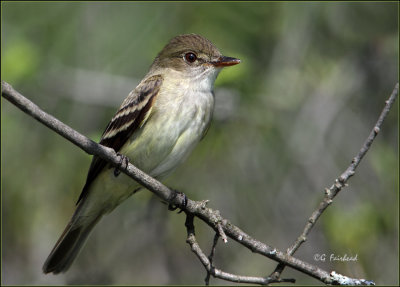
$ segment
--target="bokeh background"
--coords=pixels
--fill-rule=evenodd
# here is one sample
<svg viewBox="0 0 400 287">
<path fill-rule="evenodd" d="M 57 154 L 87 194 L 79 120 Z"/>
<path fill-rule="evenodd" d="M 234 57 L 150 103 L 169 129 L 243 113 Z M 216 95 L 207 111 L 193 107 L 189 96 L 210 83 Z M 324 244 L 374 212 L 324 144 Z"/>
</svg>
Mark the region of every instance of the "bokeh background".
<svg viewBox="0 0 400 287">
<path fill-rule="evenodd" d="M 332 3 L 248 3 L 76 2 L 1 2 L 1 77 L 46 111 L 96 141 L 121 102 L 145 74 L 155 56 L 173 36 L 184 33 L 198 33 L 208 38 L 226 55 L 241 58 L 242 64 L 222 71 L 215 84 L 216 106 L 213 123 L 207 135 L 183 166 L 164 182 L 169 186 L 184 192 L 193 200 L 210 200 L 210 206 L 254 237 L 283 251 L 296 239 L 324 192 L 348 165 L 369 133 L 398 78 L 398 2 Z M 2 285 L 79 284 L 204 284 L 205 271 L 185 242 L 184 215 L 171 211 L 148 191 L 143 191 L 128 200 L 99 223 L 68 273 L 56 276 L 42 274 L 41 267 L 70 217 L 84 182 L 91 157 L 1 98 L 2 235 Z M 320 267 L 353 277 L 370 279 L 379 284 L 396 285 L 398 281 L 398 100 L 372 147 L 349 182 L 349 187 L 343 190 L 324 214 L 296 256 Z M 230 240 L 228 244 L 219 244 L 215 260 L 216 266 L 226 271 L 244 275 L 267 276 L 277 264 L 253 253 Z M 209 253 L 214 233 L 197 219 L 196 232 L 202 247 Z M 298 284 L 320 284 L 316 280 L 288 268 L 282 276 L 296 278 Z M 331 254 L 338 256 L 357 256 L 357 262 L 329 261 Z M 327 256 L 325 263 L 314 259 L 318 254 Z M 228 284 L 223 281 L 211 279 L 212 284 Z"/>
</svg>

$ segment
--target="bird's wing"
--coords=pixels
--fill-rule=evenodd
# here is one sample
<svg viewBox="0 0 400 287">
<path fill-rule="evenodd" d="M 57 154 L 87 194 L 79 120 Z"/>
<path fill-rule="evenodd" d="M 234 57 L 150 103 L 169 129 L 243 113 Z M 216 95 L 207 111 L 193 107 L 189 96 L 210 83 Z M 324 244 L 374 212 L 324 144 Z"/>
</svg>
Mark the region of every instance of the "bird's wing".
<svg viewBox="0 0 400 287">
<path fill-rule="evenodd" d="M 99 143 L 105 146 L 113 148 L 117 153 L 121 148 L 137 129 L 141 128 L 149 117 L 155 99 L 158 94 L 163 79 L 161 75 L 154 75 L 143 81 L 135 88 L 123 102 L 121 106 L 107 126 L 103 134 Z M 79 203 L 87 194 L 91 184 L 106 165 L 108 163 L 98 156 L 94 156 L 88 172 L 87 179 L 77 203 Z"/>
</svg>

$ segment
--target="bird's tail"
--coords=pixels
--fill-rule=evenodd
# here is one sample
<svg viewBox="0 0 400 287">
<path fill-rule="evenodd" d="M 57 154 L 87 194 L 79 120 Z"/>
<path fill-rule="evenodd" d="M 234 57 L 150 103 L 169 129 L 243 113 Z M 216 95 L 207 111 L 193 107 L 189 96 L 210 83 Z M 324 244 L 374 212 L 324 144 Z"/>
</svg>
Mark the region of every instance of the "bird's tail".
<svg viewBox="0 0 400 287">
<path fill-rule="evenodd" d="M 52 273 L 56 274 L 67 271 L 75 259 L 86 240 L 90 232 L 102 216 L 102 214 L 95 216 L 89 216 L 82 218 L 81 214 L 82 212 L 82 207 L 83 201 L 78 206 L 73 216 L 55 245 L 43 266 L 43 273 Z"/>
</svg>

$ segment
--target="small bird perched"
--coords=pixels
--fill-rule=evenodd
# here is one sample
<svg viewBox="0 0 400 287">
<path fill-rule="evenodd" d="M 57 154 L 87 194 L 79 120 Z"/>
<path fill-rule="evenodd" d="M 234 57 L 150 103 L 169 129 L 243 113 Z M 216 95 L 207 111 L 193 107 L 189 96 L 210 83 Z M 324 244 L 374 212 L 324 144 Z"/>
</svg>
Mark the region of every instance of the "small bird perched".
<svg viewBox="0 0 400 287">
<path fill-rule="evenodd" d="M 206 133 L 211 121 L 214 105 L 213 84 L 221 68 L 241 63 L 239 59 L 223 56 L 211 42 L 200 35 L 187 34 L 174 37 L 158 54 L 145 77 L 123 102 L 121 106 L 109 123 L 101 137 L 100 144 L 111 148 L 130 159 L 134 165 L 156 179 L 167 175 L 185 159 Z M 44 264 L 42 272 L 55 274 L 67 271 L 78 254 L 87 237 L 102 216 L 110 212 L 140 188 L 139 184 L 126 175 L 115 172 L 111 165 L 99 157 L 94 156 L 88 172 L 87 179 L 77 203 L 75 212 Z"/>
</svg>

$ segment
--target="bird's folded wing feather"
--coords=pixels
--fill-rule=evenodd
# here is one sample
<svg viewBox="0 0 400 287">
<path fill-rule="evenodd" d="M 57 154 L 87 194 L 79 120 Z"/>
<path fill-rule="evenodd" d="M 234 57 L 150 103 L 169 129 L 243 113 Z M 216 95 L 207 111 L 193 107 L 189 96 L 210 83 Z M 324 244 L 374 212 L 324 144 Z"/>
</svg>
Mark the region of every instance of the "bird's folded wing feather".
<svg viewBox="0 0 400 287">
<path fill-rule="evenodd" d="M 121 106 L 107 126 L 103 134 L 99 143 L 105 146 L 113 148 L 117 153 L 121 148 L 137 129 L 143 127 L 151 111 L 154 101 L 158 94 L 163 79 L 161 75 L 154 75 L 143 81 L 134 89 L 124 101 Z M 79 198 L 77 204 L 87 195 L 91 184 L 106 165 L 108 163 L 98 156 L 94 156 L 88 172 L 87 180 Z"/>
</svg>

